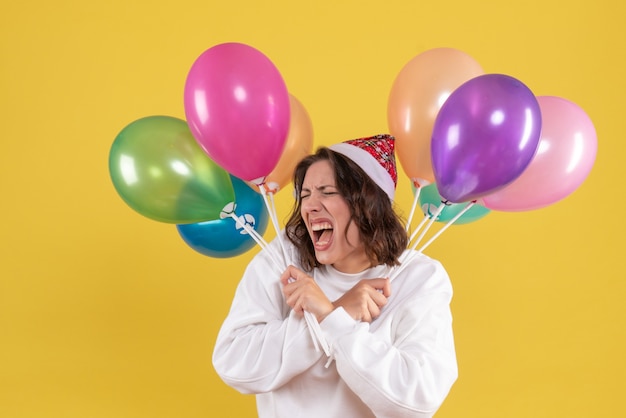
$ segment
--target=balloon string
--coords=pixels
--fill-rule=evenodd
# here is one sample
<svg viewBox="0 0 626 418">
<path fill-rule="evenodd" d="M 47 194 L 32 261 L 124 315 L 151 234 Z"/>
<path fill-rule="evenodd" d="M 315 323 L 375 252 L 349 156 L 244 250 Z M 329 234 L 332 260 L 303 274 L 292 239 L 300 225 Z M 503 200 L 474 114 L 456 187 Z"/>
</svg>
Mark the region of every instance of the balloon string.
<svg viewBox="0 0 626 418">
<path fill-rule="evenodd" d="M 230 213 L 229 216 L 235 220 L 237 226 L 241 226 L 253 239 L 261 248 L 267 252 L 274 266 L 281 275 L 284 270 L 276 257 L 275 252 L 271 250 L 268 246 L 268 244 L 256 230 L 248 225 L 246 222 L 241 220 L 238 216 L 233 213 Z"/>
<path fill-rule="evenodd" d="M 273 254 L 275 261 L 277 256 L 275 252 L 269 248 L 269 244 L 267 243 L 259 232 L 252 228 L 251 229 L 248 225 L 248 229 L 246 229 L 246 232 L 259 244 L 261 248 Z M 281 270 L 281 274 L 282 272 L 284 270 Z"/>
<path fill-rule="evenodd" d="M 304 315 L 309 331 L 315 347 L 315 350 L 319 352 L 320 348 L 320 344 L 324 353 L 328 356 L 330 356 L 330 348 L 324 336 L 323 336 L 321 328 L 317 319 L 311 312 L 305 310 Z"/>
<path fill-rule="evenodd" d="M 319 347 L 318 343 L 321 344 L 323 350 L 326 355 L 330 357 L 330 348 L 323 335 L 321 328 L 317 319 L 311 312 L 304 310 L 304 317 L 313 341 L 316 351 L 319 351 Z M 269 198 L 273 214 L 274 223 L 277 228 L 278 225 L 278 219 L 274 197 L 274 192 L 269 192 Z M 291 259 L 288 254 L 282 238 L 282 234 L 277 230 L 277 234 L 280 238 L 280 243 L 282 248 L 285 261 L 286 264 L 291 264 Z"/>
<path fill-rule="evenodd" d="M 421 232 L 419 236 L 416 240 L 414 244 L 412 245 L 411 250 L 414 250 L 436 220 L 446 206 L 446 201 L 442 201 L 441 203 L 433 215 L 430 216 L 426 215 L 425 216 L 420 224 L 420 228 L 417 229 L 411 236 L 409 242 L 413 240 L 415 234 L 421 229 L 421 225 L 428 220 L 428 222 L 425 227 Z"/>
<path fill-rule="evenodd" d="M 428 220 L 429 219 L 428 214 L 424 214 L 424 215 L 421 221 L 411 235 L 408 241 L 409 243 L 414 240 L 416 235 L 421 231 L 421 229 Z"/>
<path fill-rule="evenodd" d="M 263 250 L 267 252 L 274 267 L 277 271 L 281 276 L 285 269 L 277 259 L 278 255 L 269 247 L 267 242 L 263 238 L 256 230 L 243 221 L 232 212 L 228 215 L 235 220 L 237 226 L 241 226 Z M 316 351 L 319 352 L 320 348 L 319 343 L 322 343 L 322 348 L 326 355 L 330 355 L 330 349 L 322 334 L 321 329 L 317 320 L 313 314 L 307 311 L 304 311 L 304 315 L 310 335 Z"/>
<path fill-rule="evenodd" d="M 422 254 L 426 247 L 427 247 L 433 242 L 448 228 L 472 207 L 476 202 L 476 200 L 470 202 L 458 213 L 452 218 L 432 237 L 421 247 L 416 251 L 409 252 L 405 257 L 401 258 L 401 265 L 396 269 L 392 268 L 389 277 L 391 282 L 404 269 L 410 260 L 418 254 Z M 446 201 L 443 200 L 437 211 L 432 215 L 431 220 L 435 220 L 446 205 Z M 418 241 L 412 246 L 411 250 L 415 250 Z"/>
<path fill-rule="evenodd" d="M 475 201 L 471 201 L 457 214 L 451 219 L 431 238 L 418 250 L 418 253 L 422 253 L 426 247 L 427 247 L 438 237 L 451 225 L 455 222 L 477 202 Z"/>
<path fill-rule="evenodd" d="M 267 211 L 273 225 L 281 247 L 282 252 L 285 265 L 290 264 L 290 259 L 287 254 L 278 222 L 277 212 L 275 206 L 273 196 L 273 192 L 269 193 L 269 198 L 264 184 L 260 184 L 259 187 L 265 203 Z"/>
<path fill-rule="evenodd" d="M 269 245 L 265 240 L 261 234 L 252 227 L 250 227 L 245 221 L 245 217 L 243 221 L 241 216 L 236 215 L 233 213 L 228 214 L 236 221 L 236 225 L 243 227 L 246 232 L 247 233 L 252 236 L 252 237 L 263 249 Z"/>
<path fill-rule="evenodd" d="M 388 270 L 388 276 L 391 281 L 403 270 L 415 253 L 415 249 L 426 233 L 430 228 L 442 211 L 446 204 L 443 200 L 433 215 L 429 217 L 426 213 L 417 228 L 413 233 L 409 239 L 408 246 L 415 236 L 419 231 L 427 220 L 429 221 L 414 244 L 409 247 L 411 251 L 403 254 L 400 258 L 400 266 L 391 266 Z"/>
<path fill-rule="evenodd" d="M 291 264 L 291 260 L 287 253 L 278 224 L 278 217 L 273 196 L 274 192 L 267 193 L 263 183 L 259 187 L 259 188 L 263 197 L 268 213 L 274 227 L 282 250 L 283 260 L 285 267 L 289 264 Z M 320 352 L 320 343 L 323 350 L 326 355 L 330 355 L 330 349 L 322 333 L 321 328 L 317 319 L 310 311 L 304 311 L 304 317 L 312 340 L 316 351 Z M 284 270 L 284 268 L 280 273 L 281 275 Z"/>
<path fill-rule="evenodd" d="M 406 231 L 408 232 L 410 228 L 411 223 L 417 207 L 421 191 L 421 187 L 417 185 L 414 198 L 407 222 L 405 228 Z"/>
</svg>

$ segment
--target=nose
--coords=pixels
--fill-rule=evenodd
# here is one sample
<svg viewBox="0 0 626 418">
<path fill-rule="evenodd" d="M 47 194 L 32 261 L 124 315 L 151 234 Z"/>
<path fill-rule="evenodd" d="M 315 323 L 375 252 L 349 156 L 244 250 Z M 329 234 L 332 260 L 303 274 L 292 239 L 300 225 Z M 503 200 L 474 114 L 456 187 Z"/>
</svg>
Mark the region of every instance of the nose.
<svg viewBox="0 0 626 418">
<path fill-rule="evenodd" d="M 321 202 L 319 198 L 316 193 L 311 193 L 311 194 L 302 200 L 302 205 L 301 207 L 303 212 L 312 212 L 319 211 L 321 208 Z"/>
</svg>

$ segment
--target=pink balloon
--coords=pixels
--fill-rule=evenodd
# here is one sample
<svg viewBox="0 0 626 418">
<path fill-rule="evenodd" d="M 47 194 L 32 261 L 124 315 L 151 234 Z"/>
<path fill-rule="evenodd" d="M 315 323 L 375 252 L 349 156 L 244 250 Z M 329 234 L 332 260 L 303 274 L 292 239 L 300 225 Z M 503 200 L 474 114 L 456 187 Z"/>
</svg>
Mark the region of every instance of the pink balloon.
<svg viewBox="0 0 626 418">
<path fill-rule="evenodd" d="M 483 197 L 481 202 L 486 208 L 502 211 L 524 211 L 538 209 L 553 204 L 569 195 L 581 185 L 591 171 L 597 152 L 597 136 L 592 122 L 586 113 L 575 104 L 562 98 L 551 96 L 537 96 L 542 116 L 542 129 L 537 152 L 528 166 L 517 179 L 499 191 Z"/>
<path fill-rule="evenodd" d="M 187 122 L 193 135 L 211 159 L 231 174 L 243 180 L 254 181 L 268 175 L 278 163 L 288 134 L 290 119 L 290 103 L 287 88 L 278 70 L 265 55 L 248 45 L 237 43 L 223 43 L 208 49 L 196 59 L 187 76 L 184 92 L 184 103 Z"/>
</svg>

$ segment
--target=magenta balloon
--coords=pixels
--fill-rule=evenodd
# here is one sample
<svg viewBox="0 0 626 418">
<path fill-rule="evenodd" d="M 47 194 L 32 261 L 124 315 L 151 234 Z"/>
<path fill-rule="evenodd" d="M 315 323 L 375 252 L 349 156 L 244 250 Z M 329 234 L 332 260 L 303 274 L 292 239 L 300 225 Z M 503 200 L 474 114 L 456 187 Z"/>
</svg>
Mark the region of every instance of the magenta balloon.
<svg viewBox="0 0 626 418">
<path fill-rule="evenodd" d="M 524 211 L 542 208 L 563 199 L 579 187 L 589 174 L 594 164 L 597 151 L 597 135 L 592 121 L 582 109 L 570 101 L 555 96 L 538 96 L 538 100 L 542 115 L 542 130 L 537 152 L 527 169 L 512 183 L 500 190 L 482 198 L 482 204 L 491 209 L 502 211 Z"/>
<path fill-rule="evenodd" d="M 431 146 L 431 154 L 436 182 L 441 196 L 450 201 L 456 203 L 474 200 L 502 188 L 519 176 L 532 160 L 538 145 L 541 127 L 541 115 L 537 99 L 527 86 L 515 78 L 500 74 L 485 74 L 469 80 L 452 92 L 439 111 L 434 124 Z"/>
<path fill-rule="evenodd" d="M 288 91 L 279 71 L 265 55 L 248 45 L 237 43 L 224 43 L 212 47 L 199 56 L 192 66 L 187 77 L 184 92 L 184 103 L 187 122 L 193 135 L 208 155 L 218 164 L 231 174 L 246 181 L 251 181 L 268 175 L 278 163 L 288 134 L 290 118 L 290 105 Z"/>
</svg>

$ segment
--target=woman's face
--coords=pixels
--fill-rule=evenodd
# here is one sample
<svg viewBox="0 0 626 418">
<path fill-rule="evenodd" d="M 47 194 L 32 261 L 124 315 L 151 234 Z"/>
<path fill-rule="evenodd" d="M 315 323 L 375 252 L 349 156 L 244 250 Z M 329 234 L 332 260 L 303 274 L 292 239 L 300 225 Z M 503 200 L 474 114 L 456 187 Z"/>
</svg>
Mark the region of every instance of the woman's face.
<svg viewBox="0 0 626 418">
<path fill-rule="evenodd" d="M 347 273 L 357 273 L 370 267 L 371 263 L 366 255 L 357 226 L 351 219 L 350 210 L 347 202 L 337 189 L 334 172 L 329 161 L 323 160 L 312 164 L 307 171 L 303 181 L 301 195 L 301 215 L 305 223 L 314 246 L 316 258 L 322 264 L 331 265 L 339 271 Z"/>
</svg>

